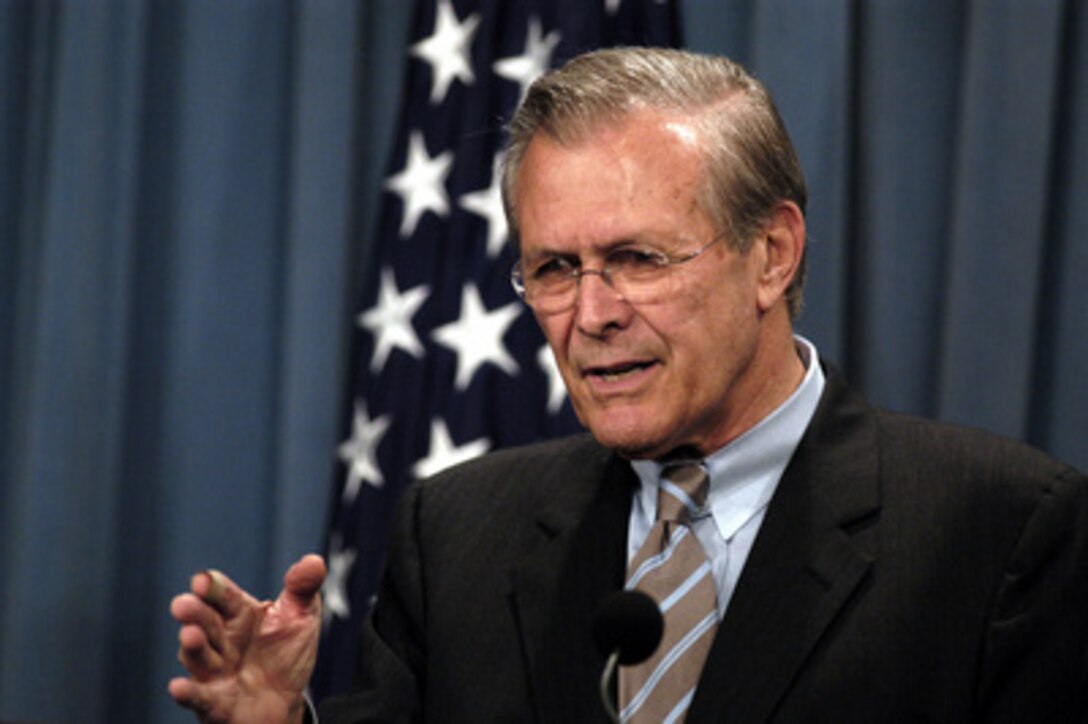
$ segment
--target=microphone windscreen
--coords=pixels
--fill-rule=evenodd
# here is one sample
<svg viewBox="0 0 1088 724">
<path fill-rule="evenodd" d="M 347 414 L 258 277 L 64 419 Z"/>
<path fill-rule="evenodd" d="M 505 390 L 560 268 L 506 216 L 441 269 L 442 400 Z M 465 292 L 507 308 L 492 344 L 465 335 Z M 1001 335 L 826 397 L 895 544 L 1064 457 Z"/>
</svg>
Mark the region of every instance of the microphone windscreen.
<svg viewBox="0 0 1088 724">
<path fill-rule="evenodd" d="M 621 590 L 610 595 L 599 608 L 593 625 L 593 636 L 597 647 L 606 657 L 619 650 L 619 664 L 627 665 L 639 663 L 647 658 L 655 651 L 661 640 L 664 622 L 658 606 L 654 600 L 644 593 L 636 590 Z"/>
</svg>

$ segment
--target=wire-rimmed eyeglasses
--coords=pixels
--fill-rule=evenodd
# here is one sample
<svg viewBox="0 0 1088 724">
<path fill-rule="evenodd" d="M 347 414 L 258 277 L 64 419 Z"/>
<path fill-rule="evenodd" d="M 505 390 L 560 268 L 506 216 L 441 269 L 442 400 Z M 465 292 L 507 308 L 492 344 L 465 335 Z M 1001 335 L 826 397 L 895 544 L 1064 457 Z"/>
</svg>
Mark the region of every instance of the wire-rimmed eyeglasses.
<svg viewBox="0 0 1088 724">
<path fill-rule="evenodd" d="M 538 313 L 551 314 L 567 311 L 575 305 L 581 278 L 595 273 L 620 296 L 629 303 L 640 304 L 654 303 L 667 298 L 673 293 L 673 269 L 697 258 L 713 245 L 727 236 L 724 232 L 693 252 L 678 256 L 672 256 L 659 250 L 633 246 L 618 247 L 608 252 L 600 269 L 582 268 L 571 258 L 555 255 L 546 256 L 527 265 L 520 259 L 510 272 L 511 284 L 518 295 Z"/>
</svg>

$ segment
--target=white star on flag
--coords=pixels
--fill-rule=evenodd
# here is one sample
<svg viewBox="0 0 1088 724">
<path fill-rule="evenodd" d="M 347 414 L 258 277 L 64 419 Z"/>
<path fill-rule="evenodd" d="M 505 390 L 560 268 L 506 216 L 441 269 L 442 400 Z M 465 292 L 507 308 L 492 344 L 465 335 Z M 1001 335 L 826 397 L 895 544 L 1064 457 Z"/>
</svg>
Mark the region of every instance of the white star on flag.
<svg viewBox="0 0 1088 724">
<path fill-rule="evenodd" d="M 397 347 L 418 359 L 425 357 L 425 350 L 416 333 L 411 320 L 430 293 L 428 285 L 421 285 L 402 293 L 396 285 L 392 268 L 382 268 L 378 298 L 374 307 L 356 317 L 357 324 L 371 332 L 375 340 L 374 352 L 370 366 L 371 373 L 380 373 L 391 351 Z"/>
<path fill-rule="evenodd" d="M 444 469 L 479 456 L 488 451 L 491 442 L 486 438 L 480 438 L 456 447 L 447 426 L 441 418 L 433 418 L 431 425 L 430 448 L 427 456 L 417 461 L 412 470 L 414 476 L 418 479 L 426 478 L 436 474 Z"/>
<path fill-rule="evenodd" d="M 487 257 L 496 259 L 507 239 L 508 231 L 501 195 L 501 159 L 497 155 L 493 161 L 490 185 L 484 189 L 462 195 L 458 201 L 461 207 L 480 216 L 486 221 L 488 230 L 487 247 Z"/>
<path fill-rule="evenodd" d="M 424 212 L 430 210 L 442 218 L 449 214 L 449 202 L 445 187 L 445 181 L 451 169 L 454 158 L 454 151 L 448 150 L 433 158 L 429 156 L 422 132 L 412 131 L 410 135 L 405 168 L 385 181 L 385 188 L 398 194 L 403 199 L 404 213 L 399 235 L 405 239 L 413 234 L 420 218 Z"/>
<path fill-rule="evenodd" d="M 350 572 L 357 555 L 356 551 L 349 549 L 342 549 L 342 537 L 335 533 L 330 539 L 330 550 L 328 556 L 328 573 L 322 587 L 323 610 L 322 612 L 323 622 L 326 627 L 334 616 L 343 619 L 350 619 L 350 600 L 347 590 L 347 583 Z"/>
<path fill-rule="evenodd" d="M 361 482 L 365 480 L 375 488 L 380 487 L 385 483 L 376 455 L 377 448 L 391 423 L 391 415 L 385 414 L 371 421 L 364 401 L 355 400 L 351 438 L 340 445 L 338 449 L 338 456 L 347 466 L 347 479 L 343 492 L 344 502 L 352 502 L 358 494 Z"/>
<path fill-rule="evenodd" d="M 503 59 L 496 61 L 493 66 L 495 73 L 509 80 L 519 83 L 521 90 L 521 98 L 525 95 L 532 82 L 550 67 L 552 54 L 563 36 L 556 30 L 544 36 L 541 22 L 538 17 L 534 16 L 530 18 L 525 50 L 522 55 Z"/>
<path fill-rule="evenodd" d="M 556 414 L 561 407 L 567 395 L 567 390 L 551 348 L 545 344 L 540 349 L 536 357 L 538 365 L 546 375 L 548 382 L 548 398 L 546 408 L 549 414 Z"/>
<path fill-rule="evenodd" d="M 479 13 L 470 14 L 463 23 L 459 22 L 450 0 L 440 0 L 436 12 L 433 34 L 411 46 L 411 54 L 431 64 L 432 70 L 432 88 L 429 102 L 435 106 L 443 101 L 450 85 L 455 78 L 469 85 L 475 80 L 471 62 L 470 49 L 481 18 Z"/>
<path fill-rule="evenodd" d="M 457 319 L 434 330 L 432 336 L 434 340 L 456 352 L 458 358 L 455 386 L 458 391 L 466 391 L 480 365 L 490 362 L 511 376 L 517 375 L 519 371 L 517 363 L 504 346 L 502 338 L 523 309 L 521 302 L 514 302 L 488 312 L 474 283 L 470 282 L 463 287 L 460 315 Z"/>
</svg>

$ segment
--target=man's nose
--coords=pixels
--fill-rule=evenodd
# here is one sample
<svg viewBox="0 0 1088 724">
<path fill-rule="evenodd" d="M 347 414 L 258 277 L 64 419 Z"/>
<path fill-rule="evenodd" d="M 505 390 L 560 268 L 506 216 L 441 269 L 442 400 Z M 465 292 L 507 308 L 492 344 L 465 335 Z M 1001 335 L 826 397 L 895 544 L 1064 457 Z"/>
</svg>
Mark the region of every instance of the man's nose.
<svg viewBox="0 0 1088 724">
<path fill-rule="evenodd" d="M 612 285 L 611 281 L 603 270 L 584 269 L 579 276 L 575 305 L 575 322 L 580 331 L 593 336 L 601 336 L 610 329 L 626 327 L 632 311 L 630 306 Z"/>
</svg>

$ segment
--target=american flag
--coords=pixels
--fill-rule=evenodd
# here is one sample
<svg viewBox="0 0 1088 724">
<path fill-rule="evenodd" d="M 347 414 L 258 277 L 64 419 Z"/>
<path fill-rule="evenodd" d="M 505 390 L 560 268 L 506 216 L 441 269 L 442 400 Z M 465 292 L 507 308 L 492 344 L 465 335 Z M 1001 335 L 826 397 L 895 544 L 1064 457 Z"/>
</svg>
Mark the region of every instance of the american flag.
<svg viewBox="0 0 1088 724">
<path fill-rule="evenodd" d="M 680 31 L 672 0 L 426 0 L 417 3 L 398 133 L 385 179 L 373 270 L 356 321 L 353 343 L 350 419 L 346 420 L 327 542 L 329 576 L 324 588 L 325 616 L 321 649 L 311 691 L 317 698 L 349 689 L 357 659 L 358 632 L 378 584 L 391 511 L 404 488 L 413 480 L 494 449 L 575 431 L 578 427 L 553 360 L 529 310 L 516 297 L 507 280 L 517 254 L 508 242 L 499 189 L 499 162 L 505 122 L 531 82 L 544 71 L 581 52 L 613 44 L 676 45 Z"/>
</svg>

